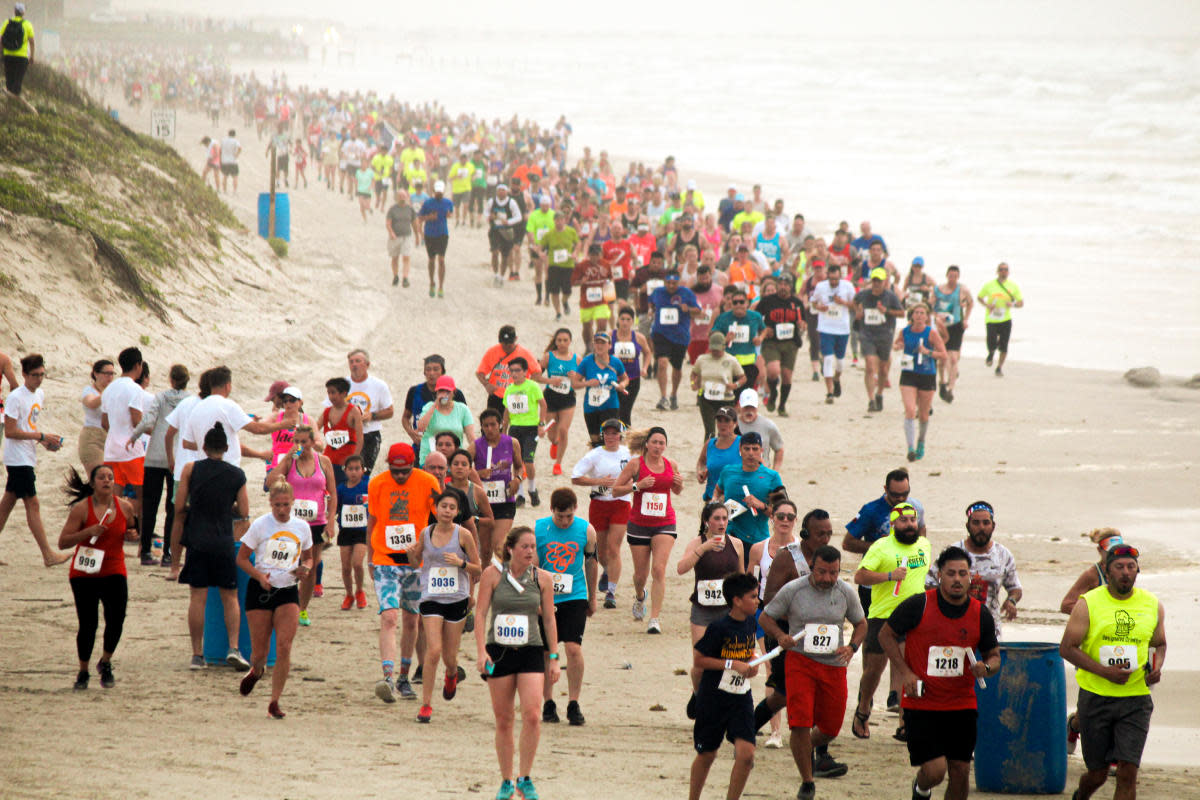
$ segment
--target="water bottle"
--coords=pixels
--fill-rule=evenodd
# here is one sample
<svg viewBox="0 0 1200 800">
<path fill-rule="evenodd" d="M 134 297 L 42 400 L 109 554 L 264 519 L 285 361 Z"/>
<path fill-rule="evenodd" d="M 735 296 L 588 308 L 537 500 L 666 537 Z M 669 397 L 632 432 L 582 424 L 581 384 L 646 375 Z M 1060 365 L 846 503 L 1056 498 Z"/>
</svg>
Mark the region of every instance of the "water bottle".
<svg viewBox="0 0 1200 800">
<path fill-rule="evenodd" d="M 153 538 L 151 554 L 152 558 L 157 562 L 161 562 L 164 548 L 164 542 L 162 536 L 156 534 Z"/>
</svg>

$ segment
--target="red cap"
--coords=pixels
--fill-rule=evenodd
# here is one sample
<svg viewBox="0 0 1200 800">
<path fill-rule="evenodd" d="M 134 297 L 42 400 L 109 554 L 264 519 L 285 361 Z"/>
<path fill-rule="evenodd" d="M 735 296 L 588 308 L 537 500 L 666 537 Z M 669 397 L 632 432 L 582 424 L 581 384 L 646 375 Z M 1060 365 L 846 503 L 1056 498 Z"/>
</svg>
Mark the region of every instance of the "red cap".
<svg viewBox="0 0 1200 800">
<path fill-rule="evenodd" d="M 271 384 L 264 402 L 269 402 L 273 400 L 282 393 L 282 390 L 288 387 L 289 383 L 284 380 L 277 380 Z"/>
<path fill-rule="evenodd" d="M 435 385 L 435 392 L 444 390 L 453 393 L 456 389 L 454 380 L 450 376 L 444 375 L 439 377 Z"/>
<path fill-rule="evenodd" d="M 415 463 L 415 454 L 412 446 L 406 443 L 400 442 L 390 446 L 388 453 L 388 465 L 404 466 L 410 465 Z"/>
</svg>

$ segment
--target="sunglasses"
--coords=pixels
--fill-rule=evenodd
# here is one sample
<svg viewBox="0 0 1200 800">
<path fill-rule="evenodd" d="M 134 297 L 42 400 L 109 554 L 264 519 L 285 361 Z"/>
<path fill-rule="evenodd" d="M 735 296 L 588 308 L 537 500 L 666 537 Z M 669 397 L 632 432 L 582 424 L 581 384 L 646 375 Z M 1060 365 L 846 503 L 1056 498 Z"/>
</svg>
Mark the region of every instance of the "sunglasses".
<svg viewBox="0 0 1200 800">
<path fill-rule="evenodd" d="M 1115 558 L 1126 557 L 1138 558 L 1140 554 L 1137 548 L 1126 544 L 1120 544 L 1108 550 L 1108 558 L 1113 559 Z"/>
<path fill-rule="evenodd" d="M 785 521 L 793 521 L 797 519 L 797 515 L 793 513 L 777 513 L 773 516 L 776 520 Z"/>
<path fill-rule="evenodd" d="M 747 301 L 745 300 L 735 300 L 730 304 L 735 305 L 746 305 Z"/>
</svg>

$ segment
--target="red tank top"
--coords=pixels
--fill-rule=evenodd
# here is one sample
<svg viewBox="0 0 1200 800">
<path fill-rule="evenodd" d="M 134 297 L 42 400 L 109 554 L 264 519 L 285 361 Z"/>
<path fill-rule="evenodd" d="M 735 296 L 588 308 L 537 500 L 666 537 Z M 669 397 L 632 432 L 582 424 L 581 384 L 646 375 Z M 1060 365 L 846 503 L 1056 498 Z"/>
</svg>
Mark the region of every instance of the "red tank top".
<svg viewBox="0 0 1200 800">
<path fill-rule="evenodd" d="M 650 470 L 644 459 L 640 457 L 637 482 L 650 475 L 654 478 L 654 485 L 648 490 L 634 490 L 630 522 L 645 527 L 661 527 L 675 524 L 676 520 L 671 499 L 671 491 L 674 476 L 670 461 L 664 457 L 664 471 L 657 474 Z"/>
<path fill-rule="evenodd" d="M 127 575 L 123 543 L 127 522 L 119 502 L 114 498 L 114 512 L 102 533 L 97 536 L 94 544 L 87 538 L 76 547 L 69 572 L 69 578 L 84 577 L 100 577 L 108 575 Z M 100 569 L 96 572 L 87 572 L 76 567 L 80 560 L 80 551 L 89 547 L 95 552 L 91 558 L 103 553 Z M 101 521 L 95 512 L 92 497 L 86 498 L 87 514 L 84 527 L 96 526 Z M 83 561 L 87 561 L 89 557 L 86 553 Z"/>
<path fill-rule="evenodd" d="M 333 464 L 342 465 L 347 457 L 353 454 L 356 444 L 353 432 L 348 423 L 348 418 L 352 406 L 348 404 L 340 420 L 335 423 L 330 422 L 330 408 L 325 408 L 322 415 L 322 432 L 326 436 L 327 446 L 330 438 L 329 434 L 333 431 L 346 431 L 346 444 L 336 448 L 328 446 L 324 453 Z M 340 438 L 336 433 L 334 438 Z"/>
<path fill-rule="evenodd" d="M 979 644 L 981 604 L 973 598 L 968 598 L 969 606 L 963 617 L 952 619 L 941 614 L 938 603 L 938 589 L 927 589 L 924 614 L 918 626 L 907 633 L 905 640 L 905 662 L 924 683 L 924 695 L 918 698 L 905 695 L 902 699 L 901 707 L 924 710 L 961 710 L 978 708 L 974 687 L 974 676 L 970 673 L 965 653 Z"/>
</svg>

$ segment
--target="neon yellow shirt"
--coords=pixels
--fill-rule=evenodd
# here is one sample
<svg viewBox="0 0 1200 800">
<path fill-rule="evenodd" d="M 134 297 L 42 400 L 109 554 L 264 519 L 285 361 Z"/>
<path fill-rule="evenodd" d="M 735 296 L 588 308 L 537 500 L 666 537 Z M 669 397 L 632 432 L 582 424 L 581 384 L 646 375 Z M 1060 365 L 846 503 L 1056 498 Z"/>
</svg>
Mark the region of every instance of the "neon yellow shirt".
<svg viewBox="0 0 1200 800">
<path fill-rule="evenodd" d="M 418 147 L 408 147 L 401 149 L 400 158 L 405 174 L 407 174 L 409 168 L 414 161 L 419 161 L 424 163 L 425 157 L 423 150 Z"/>
<path fill-rule="evenodd" d="M 394 159 L 391 155 L 378 154 L 371 159 L 371 166 L 377 177 L 381 179 L 387 179 L 391 177 L 392 171 L 394 164 Z"/>
<path fill-rule="evenodd" d="M 415 163 L 405 169 L 405 176 L 411 189 L 414 183 L 419 180 L 428 185 L 427 174 L 423 167 Z"/>
<path fill-rule="evenodd" d="M 1103 665 L 1117 666 L 1130 674 L 1125 684 L 1117 684 L 1086 670 L 1077 670 L 1076 679 L 1080 688 L 1107 697 L 1122 697 L 1148 695 L 1151 689 L 1146 685 L 1144 668 L 1149 658 L 1149 643 L 1157 626 L 1159 600 L 1152 594 L 1136 586 L 1128 599 L 1120 600 L 1112 596 L 1107 586 L 1101 586 L 1084 594 L 1081 598 L 1086 602 L 1089 615 L 1089 628 L 1080 649 Z"/>
<path fill-rule="evenodd" d="M 899 604 L 908 597 L 924 591 L 924 583 L 932 558 L 931 545 L 925 537 L 919 537 L 913 545 L 906 545 L 898 541 L 893 534 L 875 541 L 861 560 L 860 567 L 873 571 L 886 573 L 902 566 L 907 567 L 907 573 L 897 589 L 897 581 L 885 581 L 871 586 L 871 600 L 868 619 L 887 619 Z"/>
<path fill-rule="evenodd" d="M 13 17 L 12 20 L 19 20 L 23 26 L 24 32 L 24 41 L 21 47 L 15 50 L 4 49 L 2 55 L 28 58 L 30 41 L 34 38 L 34 25 L 28 20 L 23 18 Z M 7 19 L 1 27 L 0 25 L 0 30 L 7 26 Z"/>
<path fill-rule="evenodd" d="M 469 193 L 471 188 L 471 179 L 475 171 L 475 165 L 468 161 L 467 163 L 456 162 L 449 167 L 449 174 L 452 194 L 456 194 Z"/>
<path fill-rule="evenodd" d="M 993 310 L 987 312 L 986 322 L 1001 323 L 1012 319 L 1011 310 L 1013 304 L 1019 301 L 1023 301 L 1023 297 L 1018 286 L 1011 281 L 1005 281 L 1002 287 L 998 279 L 993 279 L 983 286 L 978 295 L 980 302 L 993 305 Z"/>
<path fill-rule="evenodd" d="M 757 211 L 742 211 L 737 214 L 732 221 L 730 231 L 740 233 L 743 223 L 750 222 L 753 226 L 761 222 L 765 221 L 765 215 Z"/>
<path fill-rule="evenodd" d="M 554 229 L 554 224 L 555 212 L 552 210 L 543 211 L 539 208 L 532 211 L 529 215 L 526 228 L 527 232 L 533 237 L 533 241 L 537 244 L 541 244 L 546 233 Z"/>
</svg>

